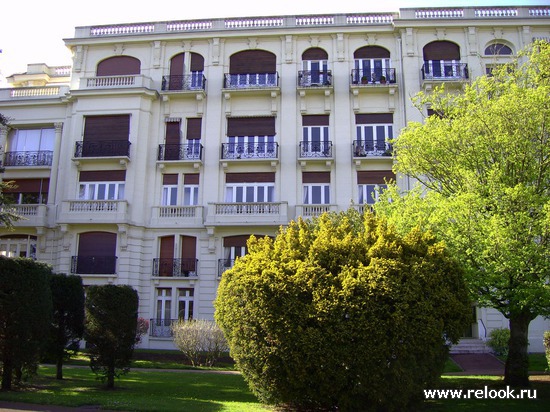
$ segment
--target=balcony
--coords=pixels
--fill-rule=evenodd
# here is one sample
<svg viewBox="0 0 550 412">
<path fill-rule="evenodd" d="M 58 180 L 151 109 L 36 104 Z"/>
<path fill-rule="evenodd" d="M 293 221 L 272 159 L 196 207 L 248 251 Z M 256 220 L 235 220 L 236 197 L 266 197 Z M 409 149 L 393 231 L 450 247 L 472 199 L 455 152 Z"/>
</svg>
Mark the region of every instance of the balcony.
<svg viewBox="0 0 550 412">
<path fill-rule="evenodd" d="M 235 262 L 235 259 L 219 259 L 218 262 L 218 278 L 221 278 L 224 272 L 232 268 Z"/>
<path fill-rule="evenodd" d="M 75 148 L 74 157 L 77 158 L 102 157 L 123 157 L 130 158 L 130 142 L 126 140 L 102 140 L 100 141 L 76 141 Z"/>
<path fill-rule="evenodd" d="M 298 88 L 307 88 L 314 87 L 312 88 L 325 87 L 332 87 L 332 74 L 331 70 L 324 71 L 318 70 L 303 70 L 298 72 Z"/>
<path fill-rule="evenodd" d="M 359 140 L 355 140 L 352 145 L 353 155 L 354 158 L 379 157 L 388 157 L 392 156 L 392 148 L 391 144 L 387 141 L 378 141 L 376 140 L 372 141 Z"/>
<path fill-rule="evenodd" d="M 171 324 L 178 322 L 178 319 L 150 319 L 150 331 L 149 333 L 151 337 L 162 338 L 172 338 L 172 333 Z"/>
<path fill-rule="evenodd" d="M 331 141 L 316 141 L 312 142 L 308 141 L 300 141 L 298 149 L 298 158 L 302 167 L 305 167 L 309 163 L 313 163 L 324 162 L 326 166 L 330 166 L 334 158 L 333 150 L 333 146 Z"/>
<path fill-rule="evenodd" d="M 277 72 L 272 73 L 228 73 L 224 74 L 224 89 L 256 89 L 275 88 L 279 87 L 279 77 Z"/>
<path fill-rule="evenodd" d="M 157 159 L 158 162 L 168 162 L 172 163 L 181 162 L 185 163 L 188 162 L 198 162 L 198 164 L 202 163 L 203 149 L 203 145 L 197 142 L 196 143 L 176 144 L 163 144 L 159 145 Z"/>
<path fill-rule="evenodd" d="M 11 213 L 17 214 L 23 218 L 12 223 L 16 227 L 43 227 L 47 226 L 47 215 L 48 209 L 47 205 L 43 204 L 13 204 L 6 208 Z M 0 211 L 4 210 L 4 208 L 0 208 Z"/>
<path fill-rule="evenodd" d="M 151 88 L 151 78 L 141 75 L 119 75 L 117 76 L 104 76 L 88 77 L 80 78 L 79 90 L 98 89 L 128 88 Z"/>
<path fill-rule="evenodd" d="M 175 259 L 163 258 L 155 258 L 153 261 L 153 269 L 152 276 L 157 277 L 173 277 L 184 278 L 197 277 L 198 259 L 174 258 Z"/>
<path fill-rule="evenodd" d="M 317 217 L 321 215 L 326 212 L 332 212 L 337 211 L 337 206 L 328 204 L 309 204 L 305 205 L 296 205 L 296 217 L 300 216 L 304 218 Z"/>
<path fill-rule="evenodd" d="M 156 227 L 185 227 L 189 228 L 194 227 L 202 227 L 203 223 L 203 206 L 198 206 L 190 205 L 188 206 L 154 206 L 152 209 L 152 213 L 151 226 Z"/>
<path fill-rule="evenodd" d="M 210 203 L 208 206 L 208 211 L 205 225 L 212 225 L 225 226 L 236 225 L 280 225 L 288 223 L 288 216 L 287 212 L 288 206 L 286 202 L 226 202 L 222 203 Z"/>
<path fill-rule="evenodd" d="M 163 76 L 161 90 L 164 91 L 174 92 L 199 91 L 205 91 L 206 81 L 206 77 L 202 74 L 175 75 Z"/>
<path fill-rule="evenodd" d="M 248 143 L 222 143 L 221 152 L 221 160 L 274 160 L 278 159 L 278 143 L 274 142 L 250 142 Z"/>
<path fill-rule="evenodd" d="M 469 74 L 467 64 L 454 61 L 436 60 L 425 61 L 421 70 L 421 77 L 422 85 L 426 90 L 430 90 L 435 85 L 439 85 L 443 83 L 450 85 L 461 85 L 469 79 Z"/>
<path fill-rule="evenodd" d="M 68 201 L 63 201 L 61 205 L 61 210 L 58 222 L 63 223 L 126 223 L 129 221 L 128 204 L 127 200 L 70 200 Z"/>
<path fill-rule="evenodd" d="M 88 275 L 111 275 L 116 274 L 116 266 L 117 256 L 72 256 L 71 261 L 71 274 Z"/>
<path fill-rule="evenodd" d="M 65 96 L 70 90 L 69 86 L 45 86 L 41 87 L 37 86 L 38 87 L 21 87 L 0 89 L 0 101 L 18 100 L 31 99 L 35 100 L 42 99 L 59 99 Z"/>
<path fill-rule="evenodd" d="M 48 167 L 52 165 L 53 151 L 17 151 L 13 152 L 6 152 L 4 156 L 4 166 L 9 167 Z"/>
<path fill-rule="evenodd" d="M 353 69 L 351 73 L 351 85 L 359 87 L 372 87 L 389 85 L 397 83 L 396 78 L 396 72 L 394 68 L 381 68 L 379 69 L 375 69 L 372 71 L 368 71 L 360 69 Z"/>
</svg>

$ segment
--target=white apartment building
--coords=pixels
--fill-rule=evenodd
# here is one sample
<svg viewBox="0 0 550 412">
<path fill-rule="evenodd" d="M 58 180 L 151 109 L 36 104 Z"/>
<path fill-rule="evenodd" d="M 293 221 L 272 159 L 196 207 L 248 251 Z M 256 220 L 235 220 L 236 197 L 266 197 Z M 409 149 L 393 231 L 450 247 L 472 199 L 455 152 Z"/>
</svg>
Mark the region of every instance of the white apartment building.
<svg viewBox="0 0 550 412">
<path fill-rule="evenodd" d="M 0 90 L 0 112 L 11 119 L 9 127 L 0 128 L 0 147 L 4 181 L 15 180 L 18 187 L 10 193 L 23 220 L 16 223 L 14 232 L 0 229 L 0 254 L 32 257 L 51 264 L 55 272 L 81 275 L 85 284 L 129 284 L 139 292 L 141 316 L 151 321 L 150 332 L 141 345 L 147 348 L 174 348 L 169 325 L 177 318 L 213 318 L 213 302 L 223 271 L 246 252 L 246 240 L 251 234 L 272 236 L 291 220 L 375 203 L 377 189 L 394 178 L 403 189 L 413 184 L 406 177 L 393 175 L 390 138 L 396 137 L 409 120 L 422 121 L 424 115 L 412 106 L 410 98 L 420 91 L 428 92 L 440 83 L 457 92 L 473 78 L 489 72 L 493 66 L 508 61 L 535 38 L 550 38 L 550 6 L 514 7 L 402 9 L 397 12 L 299 16 L 279 16 L 121 24 L 76 28 L 74 37 L 64 41 L 73 54 L 73 67 L 50 67 L 44 64 L 29 65 L 27 73 L 9 75 L 10 88 Z M 485 339 L 491 329 L 508 325 L 496 310 L 473 308 L 472 328 L 464 336 Z M 531 326 L 531 351 L 542 351 L 542 332 L 550 327 L 550 321 L 538 318 Z"/>
</svg>

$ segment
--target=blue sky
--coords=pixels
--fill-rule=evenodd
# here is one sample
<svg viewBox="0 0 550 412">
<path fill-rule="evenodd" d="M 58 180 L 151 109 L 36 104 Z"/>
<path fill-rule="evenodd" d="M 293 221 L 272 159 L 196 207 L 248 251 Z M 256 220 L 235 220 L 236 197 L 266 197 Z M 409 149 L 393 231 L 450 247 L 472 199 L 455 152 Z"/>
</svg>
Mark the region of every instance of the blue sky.
<svg viewBox="0 0 550 412">
<path fill-rule="evenodd" d="M 156 0 L 152 2 L 121 0 L 95 0 L 91 2 L 79 2 L 72 0 L 57 0 L 48 3 L 43 0 L 27 0 L 18 5 L 3 8 L 0 29 L 0 77 L 26 71 L 26 64 L 31 63 L 45 63 L 51 66 L 71 64 L 70 54 L 62 39 L 74 37 L 74 27 L 105 24 L 161 21 L 229 17 L 365 12 L 388 12 L 410 7 L 436 7 L 518 5 L 550 5 L 550 0 L 411 0 L 392 0 L 374 1 L 364 0 L 324 1 L 319 3 L 290 0 L 261 1 L 257 0 L 201 0 L 196 2 L 177 0 Z"/>
</svg>

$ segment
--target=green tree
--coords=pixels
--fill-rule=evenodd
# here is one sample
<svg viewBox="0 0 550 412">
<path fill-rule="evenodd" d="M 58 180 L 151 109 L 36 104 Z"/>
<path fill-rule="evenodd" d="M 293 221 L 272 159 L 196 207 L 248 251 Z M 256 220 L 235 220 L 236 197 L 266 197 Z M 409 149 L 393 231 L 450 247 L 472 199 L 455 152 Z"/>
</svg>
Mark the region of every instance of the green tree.
<svg viewBox="0 0 550 412">
<path fill-rule="evenodd" d="M 88 287 L 85 305 L 85 338 L 90 347 L 91 370 L 107 382 L 107 388 L 114 388 L 114 379 L 128 372 L 136 341 L 137 319 L 139 300 L 137 292 L 128 285 L 103 285 Z"/>
<path fill-rule="evenodd" d="M 215 303 L 215 318 L 226 336 L 232 356 L 252 390 L 263 402 L 290 407 L 349 411 L 372 410 L 402 410 L 419 400 L 423 387 L 430 386 L 439 378 L 448 354 L 448 343 L 457 341 L 468 319 L 469 307 L 466 290 L 459 267 L 448 255 L 443 244 L 435 242 L 429 234 L 414 230 L 405 236 L 399 235 L 381 219 L 351 210 L 340 214 L 324 214 L 319 220 L 291 222 L 276 238 L 250 239 L 248 243 L 249 253 L 236 261 L 234 267 L 223 274 Z"/>
<path fill-rule="evenodd" d="M 50 278 L 50 285 L 52 294 L 53 316 L 48 343 L 47 352 L 55 361 L 56 365 L 56 379 L 63 379 L 63 362 L 69 351 L 77 350 L 79 342 L 82 338 L 84 333 L 84 303 L 85 301 L 84 290 L 81 277 L 73 275 L 69 276 L 62 274 L 53 274 Z"/>
<path fill-rule="evenodd" d="M 429 192 L 425 195 L 417 189 L 403 196 L 396 191 L 388 192 L 392 202 L 381 202 L 377 207 L 378 212 L 387 215 L 394 224 L 405 229 L 420 222 L 447 242 L 453 253 L 464 266 L 467 280 L 473 299 L 481 305 L 496 308 L 509 320 L 511 336 L 505 370 L 505 382 L 515 386 L 528 384 L 528 326 L 537 315 L 550 315 L 550 247 L 550 141 L 550 45 L 539 41 L 524 51 L 518 61 L 494 73 L 493 77 L 479 77 L 461 93 L 447 93 L 443 90 L 416 96 L 416 103 L 420 109 L 428 105 L 438 114 L 427 118 L 425 123 L 410 123 L 395 141 L 396 171 L 416 178 Z"/>
<path fill-rule="evenodd" d="M 0 255 L 0 361 L 2 365 L 2 379 L 1 388 L 5 390 L 11 390 L 14 373 L 20 379 L 22 370 L 33 373 L 38 365 L 41 346 L 50 326 L 51 318 L 51 297 L 49 283 L 51 269 L 48 265 L 25 258 L 7 258 Z"/>
</svg>

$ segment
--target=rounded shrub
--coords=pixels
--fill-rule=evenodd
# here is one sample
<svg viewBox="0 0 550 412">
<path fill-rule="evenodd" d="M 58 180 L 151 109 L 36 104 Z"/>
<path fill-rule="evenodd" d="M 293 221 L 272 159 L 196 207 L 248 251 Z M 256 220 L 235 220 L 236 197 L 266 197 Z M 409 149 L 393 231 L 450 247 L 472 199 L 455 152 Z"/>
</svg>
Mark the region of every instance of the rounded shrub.
<svg viewBox="0 0 550 412">
<path fill-rule="evenodd" d="M 403 238 L 382 219 L 351 211 L 328 214 L 312 221 L 299 220 L 282 229 L 276 238 L 250 239 L 248 243 L 249 253 L 236 261 L 234 267 L 223 274 L 215 304 L 215 317 L 228 341 L 231 354 L 253 392 L 265 403 L 282 405 L 288 409 L 337 409 L 341 411 L 400 410 L 411 408 L 422 399 L 422 388 L 432 386 L 440 375 L 448 354 L 448 344 L 457 341 L 469 319 L 469 304 L 461 270 L 455 261 L 449 257 L 443 244 L 435 242 L 431 235 L 415 230 Z"/>
<path fill-rule="evenodd" d="M 487 346 L 489 346 L 494 354 L 498 356 L 508 356 L 508 351 L 510 336 L 510 330 L 506 328 L 500 328 L 498 329 L 494 329 L 490 332 L 488 341 L 487 342 Z"/>
</svg>

